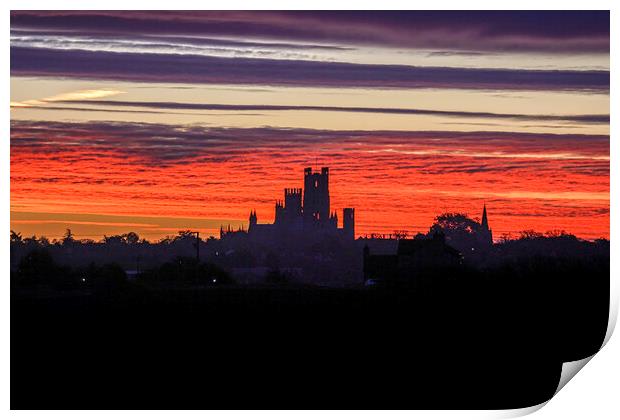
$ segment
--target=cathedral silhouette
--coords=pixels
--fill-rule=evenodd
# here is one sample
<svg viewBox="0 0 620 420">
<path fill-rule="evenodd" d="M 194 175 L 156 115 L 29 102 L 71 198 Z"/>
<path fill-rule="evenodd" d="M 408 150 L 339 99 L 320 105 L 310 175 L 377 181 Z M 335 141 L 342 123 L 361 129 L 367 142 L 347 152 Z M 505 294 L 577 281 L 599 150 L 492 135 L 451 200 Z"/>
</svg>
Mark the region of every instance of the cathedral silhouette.
<svg viewBox="0 0 620 420">
<path fill-rule="evenodd" d="M 338 217 L 336 212 L 330 210 L 329 175 L 329 167 L 323 167 L 320 172 L 314 172 L 311 167 L 304 168 L 304 188 L 284 188 L 284 200 L 276 200 L 275 205 L 274 223 L 258 223 L 258 217 L 255 209 L 250 212 L 248 229 L 231 230 L 230 224 L 226 229 L 221 225 L 220 234 L 220 239 L 243 237 L 262 243 L 271 243 L 283 239 L 297 238 L 304 239 L 331 236 L 347 241 L 353 241 L 355 237 L 355 208 L 344 208 L 342 227 L 338 227 Z"/>
</svg>

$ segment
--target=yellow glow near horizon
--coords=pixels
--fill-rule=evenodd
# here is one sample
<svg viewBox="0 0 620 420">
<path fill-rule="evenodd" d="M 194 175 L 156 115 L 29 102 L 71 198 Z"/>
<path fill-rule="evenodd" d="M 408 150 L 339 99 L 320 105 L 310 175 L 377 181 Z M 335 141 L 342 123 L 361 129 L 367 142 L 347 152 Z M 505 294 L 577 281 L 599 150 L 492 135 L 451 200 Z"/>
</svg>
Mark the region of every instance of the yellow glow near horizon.
<svg viewBox="0 0 620 420">
<path fill-rule="evenodd" d="M 21 101 L 11 101 L 11 107 L 23 108 L 40 106 L 52 102 L 74 101 L 83 100 L 89 100 L 100 99 L 125 93 L 124 91 L 109 89 L 87 89 L 89 90 L 84 90 L 62 93 L 40 99 L 33 99 Z"/>
</svg>

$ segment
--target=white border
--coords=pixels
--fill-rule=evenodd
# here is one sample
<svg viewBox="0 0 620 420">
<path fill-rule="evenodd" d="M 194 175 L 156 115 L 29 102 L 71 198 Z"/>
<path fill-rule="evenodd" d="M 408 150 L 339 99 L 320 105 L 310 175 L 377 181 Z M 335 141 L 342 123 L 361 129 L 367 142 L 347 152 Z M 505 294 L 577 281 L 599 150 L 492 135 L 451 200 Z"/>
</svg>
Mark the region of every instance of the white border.
<svg viewBox="0 0 620 420">
<path fill-rule="evenodd" d="M 146 2 L 127 0 L 114 0 L 86 2 L 73 0 L 41 1 L 23 0 L 4 3 L 6 9 L 1 17 L 5 33 L 3 45 L 2 60 L 6 73 L 2 87 L 5 104 L 10 96 L 9 39 L 9 10 L 41 9 L 93 9 L 194 10 L 205 9 L 218 10 L 235 9 L 246 10 L 363 9 L 369 10 L 388 9 L 417 9 L 421 10 L 446 9 L 463 9 L 464 4 L 470 9 L 540 10 L 545 9 L 574 10 L 588 9 L 611 10 L 612 42 L 611 66 L 612 70 L 611 86 L 618 86 L 617 72 L 613 71 L 618 63 L 614 56 L 616 43 L 618 39 L 618 20 L 614 6 L 620 2 L 592 0 L 586 2 L 570 0 L 542 2 L 538 0 L 504 1 L 475 0 L 464 3 L 456 0 L 414 3 L 408 1 L 376 0 L 343 1 L 319 0 L 299 2 L 265 0 L 253 3 L 241 0 L 228 0 L 223 3 L 207 3 L 203 1 L 177 0 L 173 2 L 157 0 Z M 551 418 L 572 419 L 592 418 L 597 419 L 620 419 L 620 405 L 618 398 L 620 387 L 620 364 L 618 358 L 620 346 L 616 337 L 610 341 L 593 360 L 542 409 L 533 414 L 533 418 L 547 419 Z M 250 417 L 257 420 L 337 418 L 373 419 L 377 418 L 408 419 L 418 415 L 424 418 L 476 418 L 503 417 L 507 414 L 515 415 L 524 412 L 517 412 L 399 411 L 380 412 L 370 411 L 319 412 L 311 411 L 215 412 L 182 411 L 173 413 L 175 417 L 198 418 L 236 419 L 240 417 Z M 2 267 L 5 274 L 3 297 L 0 308 L 3 344 L 0 348 L 2 359 L 0 370 L 1 401 L 4 408 L 9 410 L 10 374 L 9 318 L 10 313 L 9 278 L 9 240 L 0 241 Z M 5 226 L 9 226 L 10 176 L 9 132 L 10 110 L 7 102 L 2 127 L 0 170 L 0 195 L 2 202 L 2 216 Z M 22 418 L 44 417 L 51 419 L 81 419 L 85 417 L 107 419 L 111 415 L 121 418 L 134 418 L 138 416 L 166 419 L 171 415 L 166 412 L 72 412 L 10 412 L 11 416 Z M 618 190 L 616 181 L 618 177 L 617 152 L 617 107 L 612 99 L 610 104 L 611 122 L 611 238 L 618 238 Z M 620 258 L 618 245 L 612 239 L 612 319 L 614 324 L 617 317 L 619 266 Z"/>
</svg>

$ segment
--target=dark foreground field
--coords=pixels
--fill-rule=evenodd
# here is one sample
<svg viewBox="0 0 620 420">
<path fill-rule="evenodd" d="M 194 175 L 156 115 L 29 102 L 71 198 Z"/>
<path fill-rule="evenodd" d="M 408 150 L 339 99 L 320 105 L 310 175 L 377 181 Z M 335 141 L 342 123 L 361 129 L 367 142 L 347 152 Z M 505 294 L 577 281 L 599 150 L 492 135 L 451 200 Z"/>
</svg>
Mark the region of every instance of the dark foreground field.
<svg viewBox="0 0 620 420">
<path fill-rule="evenodd" d="M 179 290 L 150 289 L 134 286 L 105 293 L 67 293 L 35 297 L 14 293 L 11 300 L 11 408 L 407 408 L 517 408 L 538 404 L 554 396 L 563 362 L 587 357 L 599 350 L 606 330 L 608 311 L 608 281 L 582 288 L 583 277 L 573 281 L 565 280 L 562 287 L 518 288 L 492 286 L 502 282 L 447 288 L 451 293 L 435 293 L 431 290 L 382 290 L 324 289 L 296 286 L 248 287 L 234 286 Z"/>
</svg>

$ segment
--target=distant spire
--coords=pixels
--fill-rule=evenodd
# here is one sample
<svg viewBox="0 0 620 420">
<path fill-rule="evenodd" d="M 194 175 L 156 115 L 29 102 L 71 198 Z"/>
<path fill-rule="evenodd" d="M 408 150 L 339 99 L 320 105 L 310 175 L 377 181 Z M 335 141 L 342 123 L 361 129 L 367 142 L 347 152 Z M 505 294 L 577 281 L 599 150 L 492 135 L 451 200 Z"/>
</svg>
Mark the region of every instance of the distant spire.
<svg viewBox="0 0 620 420">
<path fill-rule="evenodd" d="M 483 207 L 483 213 L 481 223 L 482 228 L 489 230 L 488 219 L 487 217 L 486 202 Z"/>
</svg>

